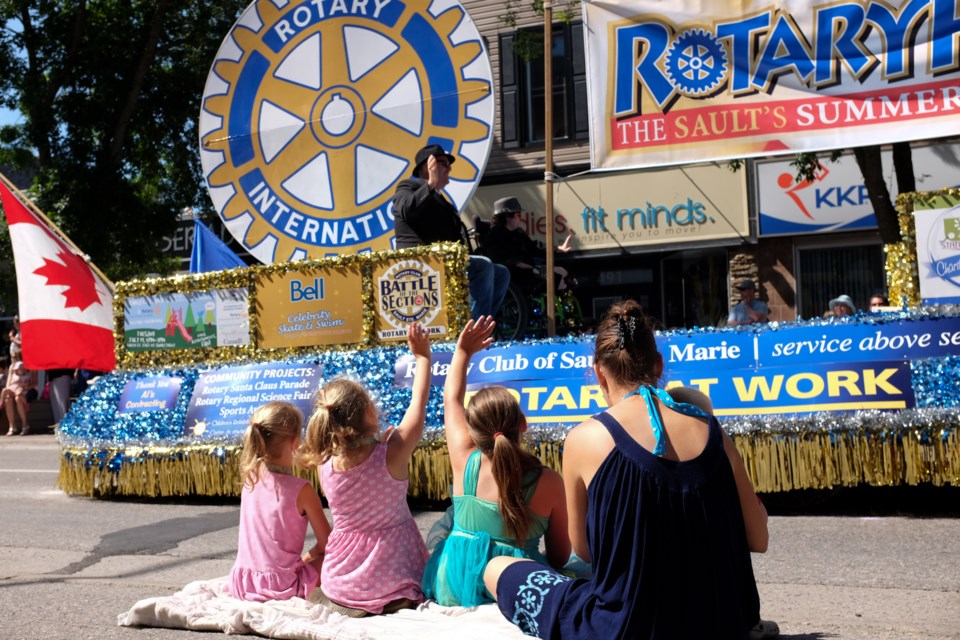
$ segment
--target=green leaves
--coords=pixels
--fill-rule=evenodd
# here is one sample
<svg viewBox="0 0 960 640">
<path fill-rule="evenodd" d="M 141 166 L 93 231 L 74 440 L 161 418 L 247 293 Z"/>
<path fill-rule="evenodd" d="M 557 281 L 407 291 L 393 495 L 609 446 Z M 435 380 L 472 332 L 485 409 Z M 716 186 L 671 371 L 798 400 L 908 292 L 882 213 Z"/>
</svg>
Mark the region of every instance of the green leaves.
<svg viewBox="0 0 960 640">
<path fill-rule="evenodd" d="M 33 170 L 36 201 L 109 277 L 117 279 L 170 271 L 176 263 L 160 255 L 159 239 L 173 231 L 178 213 L 187 205 L 201 211 L 211 207 L 203 185 L 197 148 L 197 120 L 203 87 L 218 46 L 250 0 L 226 0 L 216 3 L 169 0 L 0 0 L 0 16 L 6 29 L 0 30 L 0 105 L 21 110 L 22 123 L 0 128 L 0 161 L 8 167 Z"/>
</svg>

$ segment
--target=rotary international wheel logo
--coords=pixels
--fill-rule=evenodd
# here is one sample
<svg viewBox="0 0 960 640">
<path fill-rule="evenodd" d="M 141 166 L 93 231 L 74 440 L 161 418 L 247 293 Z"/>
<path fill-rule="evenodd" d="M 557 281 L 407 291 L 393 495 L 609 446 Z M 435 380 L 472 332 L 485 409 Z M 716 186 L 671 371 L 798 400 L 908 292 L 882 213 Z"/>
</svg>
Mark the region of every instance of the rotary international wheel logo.
<svg viewBox="0 0 960 640">
<path fill-rule="evenodd" d="M 727 71 L 726 53 L 721 43 L 705 30 L 688 30 L 678 37 L 668 51 L 665 64 L 667 72 L 675 88 L 683 95 L 694 98 L 705 97 L 721 85 Z"/>
<path fill-rule="evenodd" d="M 457 156 L 446 193 L 459 210 L 475 191 L 489 155 L 494 112 L 491 71 L 487 54 L 475 25 L 457 0 L 311 0 L 295 3 L 284 0 L 257 0 L 247 8 L 220 47 L 205 86 L 200 117 L 200 150 L 205 179 L 213 204 L 233 236 L 264 264 L 394 248 L 392 198 L 396 183 L 412 174 L 414 153 L 427 144 L 437 143 Z"/>
</svg>

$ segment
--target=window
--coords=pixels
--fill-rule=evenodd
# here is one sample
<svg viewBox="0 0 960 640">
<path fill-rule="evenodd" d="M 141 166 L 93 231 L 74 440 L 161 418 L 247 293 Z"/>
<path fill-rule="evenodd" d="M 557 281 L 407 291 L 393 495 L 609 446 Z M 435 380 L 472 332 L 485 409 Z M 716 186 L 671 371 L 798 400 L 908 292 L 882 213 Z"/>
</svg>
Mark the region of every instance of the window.
<svg viewBox="0 0 960 640">
<path fill-rule="evenodd" d="M 842 294 L 850 295 L 859 309 L 868 308 L 869 299 L 875 293 L 884 291 L 885 285 L 883 245 L 878 244 L 858 245 L 860 246 L 799 248 L 799 313 L 806 318 L 822 316 L 826 311 L 830 300 Z"/>
<path fill-rule="evenodd" d="M 545 139 L 544 128 L 544 69 L 542 47 L 536 44 L 542 41 L 542 28 L 531 28 L 500 36 L 500 63 L 502 140 L 504 148 L 512 148 L 543 144 Z M 552 94 L 554 141 L 588 139 L 588 121 L 585 66 L 582 23 L 555 23 L 552 29 L 553 83 Z M 537 51 L 529 56 L 522 56 L 517 53 L 519 49 Z"/>
</svg>

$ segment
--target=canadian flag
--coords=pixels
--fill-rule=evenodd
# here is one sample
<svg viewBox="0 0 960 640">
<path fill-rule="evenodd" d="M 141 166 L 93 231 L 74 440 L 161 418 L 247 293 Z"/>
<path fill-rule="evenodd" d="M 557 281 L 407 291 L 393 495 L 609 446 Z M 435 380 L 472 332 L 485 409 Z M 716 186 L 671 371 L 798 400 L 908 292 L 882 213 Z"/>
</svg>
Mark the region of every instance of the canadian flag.
<svg viewBox="0 0 960 640">
<path fill-rule="evenodd" d="M 111 290 L 77 253 L 61 240 L 4 185 L 0 182 L 0 196 L 8 224 L 17 276 L 22 347 L 24 364 L 30 371 L 60 368 L 80 368 L 98 371 L 111 371 L 115 368 L 113 302 Z"/>
</svg>

